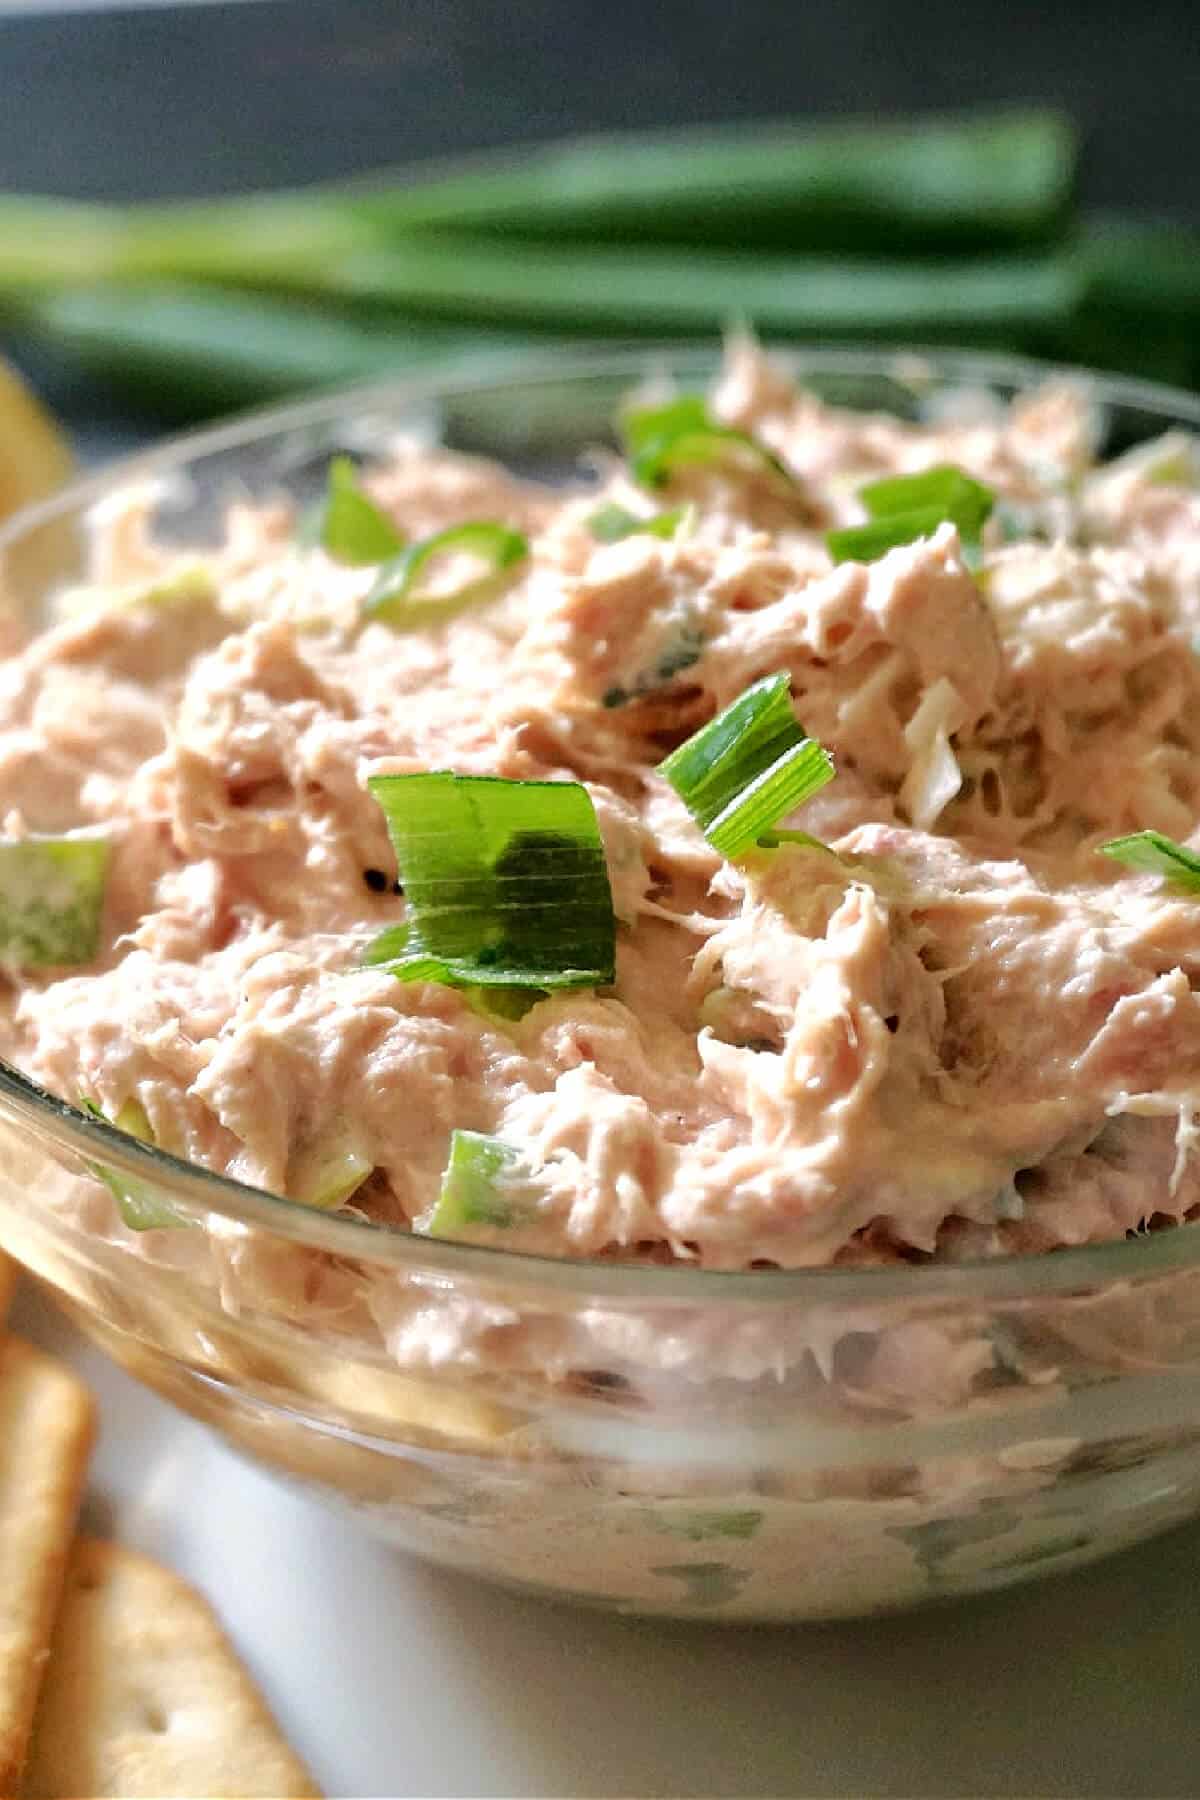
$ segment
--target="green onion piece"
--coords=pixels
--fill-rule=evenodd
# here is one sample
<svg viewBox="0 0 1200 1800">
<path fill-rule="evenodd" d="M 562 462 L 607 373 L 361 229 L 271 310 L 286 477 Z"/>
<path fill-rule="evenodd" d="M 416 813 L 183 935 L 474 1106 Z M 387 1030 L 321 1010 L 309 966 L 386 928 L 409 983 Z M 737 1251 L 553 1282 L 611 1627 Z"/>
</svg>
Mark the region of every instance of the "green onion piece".
<svg viewBox="0 0 1200 1800">
<path fill-rule="evenodd" d="M 453 616 L 463 605 L 492 593 L 492 583 L 487 580 L 473 582 L 453 594 L 421 601 L 413 596 L 421 573 L 433 559 L 448 553 L 468 553 L 491 565 L 492 576 L 500 576 L 522 561 L 529 552 L 525 535 L 494 521 L 471 521 L 445 529 L 407 547 L 383 566 L 365 601 L 365 617 L 382 620 L 393 627 L 413 627 Z"/>
<path fill-rule="evenodd" d="M 708 429 L 713 423 L 707 402 L 701 394 L 689 393 L 658 406 L 632 408 L 625 411 L 621 419 L 621 431 L 627 452 L 632 456 L 638 454 L 660 438 L 676 436 Z"/>
<path fill-rule="evenodd" d="M 826 533 L 826 544 L 834 562 L 852 561 L 867 563 L 876 560 L 892 549 L 932 535 L 945 520 L 945 514 L 939 507 L 933 506 L 885 516 L 862 525 L 835 529 Z"/>
<path fill-rule="evenodd" d="M 453 1131 L 449 1156 L 438 1199 L 422 1229 L 430 1236 L 455 1237 L 474 1226 L 511 1227 L 521 1209 L 514 1190 L 514 1176 L 520 1179 L 521 1159 L 515 1148 L 496 1137 L 465 1130 Z"/>
<path fill-rule="evenodd" d="M 791 472 L 778 456 L 750 434 L 722 425 L 712 417 L 702 395 L 684 395 L 660 407 L 633 409 L 622 418 L 622 431 L 633 475 L 642 485 L 662 488 L 676 469 L 688 466 L 703 466 L 749 456 L 792 486 L 797 485 Z"/>
<path fill-rule="evenodd" d="M 1160 832 L 1152 830 L 1143 831 L 1112 840 L 1100 846 L 1102 853 L 1137 870 L 1158 874 L 1189 890 L 1200 892 L 1200 855 Z"/>
<path fill-rule="evenodd" d="M 883 478 L 865 485 L 859 491 L 859 496 L 871 519 L 906 513 L 928 506 L 940 506 L 944 517 L 953 519 L 963 534 L 977 537 L 995 504 L 995 495 L 991 490 L 954 465 L 939 465 L 915 474 Z"/>
<path fill-rule="evenodd" d="M 34 837 L 0 842 L 0 964 L 21 967 L 80 966 L 93 960 L 98 951 L 110 847 L 107 838 L 80 835 L 59 837 Z"/>
<path fill-rule="evenodd" d="M 90 1172 L 110 1189 L 125 1226 L 134 1231 L 173 1228 L 191 1223 L 160 1197 L 157 1188 L 138 1179 L 122 1175 L 100 1164 L 89 1164 Z M 113 1124 L 116 1129 L 145 1143 L 155 1144 L 155 1136 L 147 1114 L 139 1102 L 131 1097 L 122 1106 L 111 1122 L 99 1107 L 87 1099 L 79 1100 L 80 1109 L 94 1119 Z"/>
<path fill-rule="evenodd" d="M 305 1147 L 296 1157 L 288 1175 L 287 1196 L 296 1202 L 322 1210 L 333 1210 L 351 1197 L 373 1171 L 374 1163 L 365 1153 L 358 1136 L 344 1120 L 339 1120 Z"/>
<path fill-rule="evenodd" d="M 834 771 L 830 757 L 821 745 L 807 738 L 784 754 L 779 760 L 741 791 L 738 797 L 707 829 L 706 837 L 725 858 L 734 859 L 758 842 L 759 836 L 781 818 L 808 801 L 832 779 Z"/>
<path fill-rule="evenodd" d="M 372 777 L 367 786 L 384 810 L 409 910 L 406 924 L 386 930 L 366 951 L 365 964 L 387 968 L 403 981 L 425 980 L 463 987 L 512 987 L 551 990 L 606 985 L 615 977 L 615 921 L 604 853 L 592 803 L 585 788 L 574 782 L 526 782 L 436 772 Z"/>
<path fill-rule="evenodd" d="M 827 751 L 804 735 L 795 718 L 789 695 L 789 677 L 783 673 L 761 679 L 675 751 L 658 767 L 701 827 L 708 841 L 727 858 L 735 859 L 776 826 L 777 822 L 824 787 L 835 772 Z"/>
<path fill-rule="evenodd" d="M 608 503 L 591 514 L 586 522 L 592 537 L 600 543 L 611 544 L 636 534 L 647 534 L 663 539 L 673 539 L 687 512 L 687 508 L 677 508 L 660 512 L 648 518 L 641 518 L 615 503 Z"/>
<path fill-rule="evenodd" d="M 697 1542 L 715 1538 L 748 1539 L 753 1537 L 762 1523 L 763 1515 L 760 1510 L 699 1510 L 677 1515 L 663 1507 L 658 1513 L 650 1513 L 648 1517 L 654 1528 L 663 1533 Z"/>
<path fill-rule="evenodd" d="M 932 534 L 944 521 L 954 522 L 967 549 L 977 544 L 982 527 L 996 502 L 992 491 L 953 465 L 941 465 L 917 474 L 885 478 L 865 485 L 857 495 L 870 516 L 867 524 L 833 530 L 826 534 L 826 544 L 834 561 L 871 562 L 892 549 Z"/>
<path fill-rule="evenodd" d="M 135 583 L 116 589 L 110 586 L 84 585 L 66 589 L 56 595 L 53 602 L 55 616 L 62 619 L 81 617 L 105 611 L 113 612 L 145 607 L 161 609 L 213 603 L 218 599 L 218 591 L 211 569 L 202 560 L 190 560 L 179 565 L 171 572 L 148 583 Z"/>
<path fill-rule="evenodd" d="M 792 844 L 821 851 L 837 860 L 836 853 L 819 839 L 802 831 L 776 828 L 761 834 L 757 841 L 759 848 L 774 849 L 786 844 Z"/>
<path fill-rule="evenodd" d="M 542 1000 L 548 997 L 544 989 L 508 988 L 492 986 L 465 990 L 465 995 L 473 1010 L 490 1021 L 518 1022 Z"/>
<path fill-rule="evenodd" d="M 306 522 L 301 536 L 309 547 L 319 546 L 336 561 L 352 566 L 365 566 L 383 563 L 403 549 L 404 539 L 391 521 L 367 494 L 359 483 L 353 461 L 347 456 L 335 456 L 330 462 L 325 496 Z"/>
</svg>

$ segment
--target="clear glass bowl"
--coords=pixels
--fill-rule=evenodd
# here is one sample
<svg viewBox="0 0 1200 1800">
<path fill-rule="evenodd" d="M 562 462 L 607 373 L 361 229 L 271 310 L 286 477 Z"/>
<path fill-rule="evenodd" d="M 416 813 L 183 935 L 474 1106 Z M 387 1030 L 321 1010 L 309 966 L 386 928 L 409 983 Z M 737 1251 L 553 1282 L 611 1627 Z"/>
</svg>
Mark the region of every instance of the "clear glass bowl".
<svg viewBox="0 0 1200 1800">
<path fill-rule="evenodd" d="M 408 1550 L 536 1592 L 629 1611 L 736 1619 L 803 1619 L 858 1614 L 988 1589 L 1095 1558 L 1200 1510 L 1200 1230 L 1193 1226 L 1035 1259 L 861 1271 L 724 1273 L 555 1261 L 402 1235 L 312 1211 L 205 1173 L 115 1133 L 0 1067 L 0 1242 L 57 1294 L 85 1331 L 121 1365 L 244 1450 Z M 713 373 L 714 356 L 676 349 L 587 356 L 446 386 L 410 380 L 327 397 L 182 439 L 79 484 L 0 532 L 0 592 L 32 624 L 57 583 L 87 576 L 90 519 L 130 483 L 151 484 L 155 530 L 174 542 L 209 540 L 229 498 L 316 492 L 331 450 L 382 451 L 401 429 L 552 477 L 574 470 L 585 447 L 605 441 L 617 400 L 650 372 L 695 385 Z M 842 404 L 914 417 L 1014 394 L 1047 373 L 1031 365 L 960 355 L 801 351 L 791 358 L 802 378 Z M 1091 381 L 1107 452 L 1177 425 L 1200 430 L 1200 401 L 1137 384 Z M 411 1363 L 389 1322 L 399 1298 L 452 1329 L 464 1306 L 493 1307 L 490 1350 Z M 129 1233 L 96 1167 L 154 1186 L 192 1229 Z M 316 1274 L 337 1303 L 311 1305 Z"/>
</svg>

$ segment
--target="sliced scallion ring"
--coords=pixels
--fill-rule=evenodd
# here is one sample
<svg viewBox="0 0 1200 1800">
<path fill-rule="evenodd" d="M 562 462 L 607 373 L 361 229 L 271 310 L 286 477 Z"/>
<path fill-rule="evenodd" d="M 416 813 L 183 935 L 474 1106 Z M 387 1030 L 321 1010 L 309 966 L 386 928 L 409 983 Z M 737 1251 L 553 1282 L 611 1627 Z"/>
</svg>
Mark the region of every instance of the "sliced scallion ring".
<svg viewBox="0 0 1200 1800">
<path fill-rule="evenodd" d="M 1160 875 L 1179 886 L 1200 893 L 1200 854 L 1156 830 L 1144 830 L 1139 832 L 1108 841 L 1100 847 L 1102 853 L 1136 870 Z"/>
<path fill-rule="evenodd" d="M 624 540 L 630 536 L 644 534 L 667 540 L 675 537 L 689 510 L 683 507 L 660 512 L 649 517 L 640 517 L 613 501 L 597 509 L 588 517 L 587 524 L 592 537 L 599 543 L 609 544 Z"/>
<path fill-rule="evenodd" d="M 366 965 L 386 968 L 400 979 L 440 982 L 452 986 L 552 990 L 607 985 L 615 976 L 615 924 L 607 867 L 593 806 L 585 788 L 574 782 L 529 782 L 432 772 L 371 777 L 367 787 L 384 810 L 408 906 L 407 922 L 382 933 L 365 951 Z"/>
<path fill-rule="evenodd" d="M 397 555 L 403 548 L 405 540 L 393 523 L 362 488 L 350 456 L 335 456 L 330 462 L 325 496 L 309 516 L 302 530 L 302 541 L 309 547 L 320 547 L 334 560 L 350 566 L 367 566 L 381 563 Z"/>
<path fill-rule="evenodd" d="M 38 836 L 0 841 L 0 963 L 23 968 L 85 965 L 93 960 L 98 952 L 110 850 L 109 840 L 99 836 L 79 834 L 59 837 Z"/>
<path fill-rule="evenodd" d="M 90 1164 L 91 1173 L 107 1186 L 115 1201 L 124 1224 L 133 1231 L 177 1228 L 191 1223 L 163 1199 L 156 1187 L 138 1179 L 122 1175 L 105 1165 Z M 140 1102 L 131 1097 L 122 1105 L 112 1122 L 94 1102 L 82 1098 L 79 1102 L 80 1109 L 92 1118 L 111 1124 L 118 1130 L 145 1143 L 154 1144 L 156 1140 L 149 1118 Z"/>
<path fill-rule="evenodd" d="M 806 736 L 793 715 L 788 675 L 781 673 L 758 680 L 734 702 L 680 746 L 658 768 L 679 795 L 713 847 L 730 860 L 738 858 L 776 828 L 781 819 L 811 798 L 833 778 L 833 762 L 823 747 Z"/>
<path fill-rule="evenodd" d="M 385 622 L 394 629 L 411 629 L 452 617 L 463 607 L 491 594 L 493 579 L 508 572 L 528 556 L 528 542 L 524 534 L 495 521 L 469 521 L 445 529 L 412 544 L 383 565 L 364 603 L 364 616 Z M 490 578 L 471 582 L 451 595 L 422 597 L 418 592 L 420 577 L 431 561 L 445 554 L 469 554 L 487 565 Z"/>
<path fill-rule="evenodd" d="M 953 519 L 962 534 L 977 537 L 995 505 L 994 492 L 955 465 L 943 464 L 912 474 L 880 478 L 859 489 L 859 497 L 871 518 L 883 518 L 929 506 L 940 507 L 945 518 Z"/>
<path fill-rule="evenodd" d="M 505 1229 L 513 1226 L 520 1211 L 520 1189 L 523 1165 L 518 1151 L 500 1138 L 471 1131 L 454 1130 L 438 1200 L 421 1228 L 427 1235 L 457 1238 L 477 1226 Z"/>
<path fill-rule="evenodd" d="M 866 524 L 836 529 L 826 533 L 826 545 L 835 562 L 849 561 L 872 562 L 890 550 L 933 534 L 943 522 L 954 522 L 966 549 L 977 547 L 982 529 L 996 502 L 992 491 L 954 465 L 940 465 L 918 473 L 884 478 L 862 486 L 857 495 L 869 515 Z"/>
<path fill-rule="evenodd" d="M 657 489 L 666 485 L 675 469 L 691 466 L 703 466 L 749 458 L 793 487 L 797 485 L 794 475 L 774 452 L 748 433 L 721 424 L 711 414 L 702 395 L 684 395 L 662 406 L 629 410 L 622 419 L 622 431 L 633 476 L 640 484 Z"/>
<path fill-rule="evenodd" d="M 297 1202 L 321 1210 L 332 1210 L 349 1200 L 373 1171 L 374 1164 L 366 1152 L 359 1135 L 346 1119 L 336 1119 L 296 1154 L 288 1169 L 287 1196 Z"/>
</svg>

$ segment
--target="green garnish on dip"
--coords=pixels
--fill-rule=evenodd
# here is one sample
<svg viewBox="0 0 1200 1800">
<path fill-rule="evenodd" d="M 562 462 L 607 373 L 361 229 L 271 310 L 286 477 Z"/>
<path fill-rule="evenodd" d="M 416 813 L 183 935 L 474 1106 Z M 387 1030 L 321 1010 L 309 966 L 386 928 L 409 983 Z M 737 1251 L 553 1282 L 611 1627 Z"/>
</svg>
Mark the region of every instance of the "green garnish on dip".
<svg viewBox="0 0 1200 1800">
<path fill-rule="evenodd" d="M 449 1158 L 443 1176 L 438 1200 L 422 1229 L 430 1236 L 457 1237 L 476 1225 L 504 1229 L 512 1227 L 521 1209 L 518 1192 L 524 1167 L 519 1152 L 499 1137 L 458 1129 L 452 1133 Z"/>
<path fill-rule="evenodd" d="M 996 503 L 993 492 L 957 467 L 948 463 L 911 475 L 884 478 L 864 485 L 857 494 L 868 514 L 868 523 L 836 529 L 826 533 L 826 544 L 834 561 L 872 562 L 892 549 L 932 534 L 944 522 L 954 522 L 965 546 L 978 546 L 982 528 Z"/>
<path fill-rule="evenodd" d="M 384 562 L 402 550 L 405 540 L 393 523 L 364 490 L 358 479 L 354 463 L 350 457 L 343 455 L 332 458 L 329 466 L 326 494 L 306 522 L 302 536 L 307 545 L 320 547 L 334 560 L 352 566 L 367 566 Z"/>
<path fill-rule="evenodd" d="M 760 843 L 786 815 L 811 798 L 833 778 L 834 767 L 827 750 L 804 734 L 791 708 L 789 676 L 781 673 L 760 680 L 659 764 L 659 770 L 677 792 L 713 847 L 732 861 Z"/>
<path fill-rule="evenodd" d="M 0 963 L 23 968 L 85 965 L 94 959 L 99 947 L 110 847 L 107 838 L 83 834 L 59 837 L 41 836 L 0 841 Z"/>
<path fill-rule="evenodd" d="M 658 489 L 666 485 L 675 469 L 750 461 L 772 472 L 793 487 L 797 485 L 794 475 L 774 452 L 748 433 L 723 425 L 712 416 L 705 399 L 701 395 L 687 394 L 658 407 L 632 409 L 624 415 L 620 425 L 633 476 L 642 485 Z"/>
<path fill-rule="evenodd" d="M 525 535 L 496 521 L 470 521 L 444 529 L 407 547 L 384 564 L 364 603 L 364 617 L 385 622 L 394 629 L 414 629 L 452 617 L 464 607 L 490 595 L 494 578 L 506 573 L 527 558 L 529 545 Z M 430 563 L 442 555 L 468 553 L 486 565 L 489 574 L 447 595 L 422 597 L 418 590 L 420 577 Z"/>
<path fill-rule="evenodd" d="M 136 1178 L 122 1175 L 102 1164 L 90 1164 L 91 1173 L 107 1186 L 115 1201 L 124 1224 L 133 1231 L 176 1228 L 190 1223 L 162 1198 L 155 1187 Z M 83 1098 L 77 1104 L 87 1115 L 145 1143 L 155 1144 L 156 1138 L 148 1116 L 138 1100 L 131 1098 L 123 1104 L 111 1122 L 96 1104 Z"/>
<path fill-rule="evenodd" d="M 286 1192 L 288 1198 L 319 1210 L 333 1210 L 348 1201 L 373 1171 L 374 1165 L 366 1153 L 359 1136 L 345 1119 L 337 1119 L 306 1145 L 289 1168 Z"/>
<path fill-rule="evenodd" d="M 688 513 L 688 508 L 682 507 L 660 512 L 649 517 L 640 517 L 613 501 L 596 509 L 587 520 L 588 530 L 597 542 L 608 544 L 620 541 L 632 535 L 645 534 L 666 540 L 674 538 Z"/>
<path fill-rule="evenodd" d="M 403 981 L 437 981 L 451 986 L 527 988 L 546 991 L 607 985 L 615 978 L 615 922 L 605 856 L 592 802 L 584 786 L 573 782 L 516 781 L 443 772 L 372 776 L 367 785 L 385 814 L 408 906 L 408 920 L 383 932 L 365 951 L 365 964 L 388 969 Z"/>
<path fill-rule="evenodd" d="M 1108 841 L 1100 847 L 1102 853 L 1136 870 L 1160 875 L 1177 885 L 1195 892 L 1200 892 L 1200 855 L 1160 832 L 1150 829 Z"/>
</svg>

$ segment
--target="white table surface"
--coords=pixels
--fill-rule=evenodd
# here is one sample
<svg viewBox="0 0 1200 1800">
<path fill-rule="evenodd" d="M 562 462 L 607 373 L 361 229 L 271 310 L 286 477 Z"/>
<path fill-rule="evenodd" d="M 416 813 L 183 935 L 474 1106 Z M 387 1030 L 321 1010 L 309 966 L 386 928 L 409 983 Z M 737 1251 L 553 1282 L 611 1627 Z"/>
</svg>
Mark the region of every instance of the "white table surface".
<svg viewBox="0 0 1200 1800">
<path fill-rule="evenodd" d="M 802 1628 L 721 1628 L 612 1618 L 520 1598 L 415 1562 L 345 1529 L 320 1507 L 236 1458 L 205 1428 L 177 1414 L 92 1351 L 40 1295 L 19 1294 L 13 1326 L 78 1367 L 99 1396 L 102 1422 L 83 1523 L 165 1560 L 207 1592 L 291 1737 L 331 1796 L 681 1797 L 688 1796 L 1200 1796 L 1200 1528 L 1188 1527 L 1100 1566 L 960 1606 L 871 1622 Z"/>
</svg>

